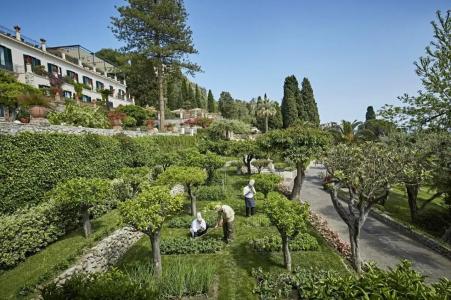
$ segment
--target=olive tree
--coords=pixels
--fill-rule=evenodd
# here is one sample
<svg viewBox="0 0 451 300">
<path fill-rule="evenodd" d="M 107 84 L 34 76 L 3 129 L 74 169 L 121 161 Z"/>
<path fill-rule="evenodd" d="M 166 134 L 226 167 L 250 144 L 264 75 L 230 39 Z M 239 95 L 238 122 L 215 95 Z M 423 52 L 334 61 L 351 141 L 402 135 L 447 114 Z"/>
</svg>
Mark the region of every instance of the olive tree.
<svg viewBox="0 0 451 300">
<path fill-rule="evenodd" d="M 119 211 L 125 223 L 149 236 L 151 243 L 155 276 L 161 276 L 162 270 L 160 247 L 160 243 L 161 229 L 164 223 L 167 220 L 182 209 L 184 200 L 183 195 L 172 195 L 168 187 L 162 186 L 150 186 L 139 193 L 135 198 L 123 203 L 119 206 Z"/>
<path fill-rule="evenodd" d="M 58 184 L 50 193 L 50 200 L 64 206 L 74 206 L 79 208 L 82 219 L 84 232 L 86 239 L 92 233 L 89 209 L 95 205 L 104 203 L 109 200 L 111 200 L 114 196 L 110 181 L 96 178 L 91 179 L 83 178 L 79 178 L 77 179 L 71 179 L 65 182 Z"/>
<path fill-rule="evenodd" d="M 273 155 L 282 157 L 291 161 L 296 165 L 297 173 L 294 182 L 290 199 L 299 199 L 301 189 L 305 176 L 305 171 L 308 164 L 313 158 L 317 157 L 326 150 L 326 148 L 330 143 L 330 135 L 326 132 L 318 128 L 303 126 L 296 126 L 285 129 L 275 130 L 263 135 L 258 141 L 258 143 L 263 150 L 267 151 Z"/>
<path fill-rule="evenodd" d="M 282 179 L 280 176 L 273 174 L 258 174 L 256 175 L 251 178 L 255 180 L 255 186 L 256 190 L 263 193 L 266 199 L 267 195 L 268 197 L 269 192 L 276 191 L 278 186 L 280 183 Z"/>
<path fill-rule="evenodd" d="M 284 264 L 288 271 L 291 271 L 291 256 L 289 246 L 290 241 L 296 238 L 296 237 L 301 231 L 306 230 L 306 222 L 309 212 L 308 204 L 302 204 L 296 201 L 290 201 L 284 196 L 276 192 L 270 192 L 265 203 L 265 212 L 273 225 L 277 228 L 282 240 L 282 247 L 284 259 Z"/>
<path fill-rule="evenodd" d="M 334 147 L 329 150 L 325 159 L 325 165 L 329 174 L 332 178 L 332 182 L 329 190 L 331 199 L 334 207 L 339 215 L 347 225 L 349 233 L 351 248 L 352 262 L 353 266 L 358 273 L 362 272 L 359 244 L 361 230 L 372 207 L 386 197 L 389 192 L 390 185 L 397 182 L 399 168 L 397 167 L 399 162 L 395 152 L 386 144 L 370 142 L 367 142 L 360 145 L 353 145 L 340 144 Z M 346 204 L 342 203 L 338 196 L 338 191 L 344 189 L 346 194 Z"/>
<path fill-rule="evenodd" d="M 191 212 L 193 216 L 196 216 L 197 211 L 196 204 L 196 195 L 197 189 L 200 185 L 204 184 L 207 178 L 206 172 L 200 168 L 196 167 L 189 167 L 173 166 L 170 167 L 160 175 L 157 181 L 160 184 L 181 184 L 185 187 L 191 202 Z"/>
</svg>

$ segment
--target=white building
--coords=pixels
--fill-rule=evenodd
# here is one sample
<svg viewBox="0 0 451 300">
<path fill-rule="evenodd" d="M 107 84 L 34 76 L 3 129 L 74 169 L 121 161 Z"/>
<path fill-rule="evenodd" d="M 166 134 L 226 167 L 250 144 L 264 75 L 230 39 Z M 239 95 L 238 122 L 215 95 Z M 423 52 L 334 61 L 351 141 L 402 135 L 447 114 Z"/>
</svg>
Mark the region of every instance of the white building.
<svg viewBox="0 0 451 300">
<path fill-rule="evenodd" d="M 109 99 L 113 106 L 134 104 L 133 100 L 127 95 L 125 78 L 116 73 L 116 67 L 112 64 L 95 56 L 94 53 L 79 45 L 75 45 L 55 47 L 47 47 L 45 40 L 41 39 L 39 43 L 22 35 L 20 27 L 16 26 L 14 31 L 0 26 L 0 69 L 5 69 L 16 73 L 19 81 L 40 88 L 49 88 L 50 84 L 48 74 L 53 74 L 61 78 L 66 82 L 62 86 L 64 98 L 74 98 L 75 93 L 74 86 L 68 82 L 78 82 L 84 84 L 82 102 L 93 102 L 102 99 L 100 91 L 108 88 L 112 94 Z M 4 111 L 0 106 L 0 118 L 3 117 Z"/>
</svg>

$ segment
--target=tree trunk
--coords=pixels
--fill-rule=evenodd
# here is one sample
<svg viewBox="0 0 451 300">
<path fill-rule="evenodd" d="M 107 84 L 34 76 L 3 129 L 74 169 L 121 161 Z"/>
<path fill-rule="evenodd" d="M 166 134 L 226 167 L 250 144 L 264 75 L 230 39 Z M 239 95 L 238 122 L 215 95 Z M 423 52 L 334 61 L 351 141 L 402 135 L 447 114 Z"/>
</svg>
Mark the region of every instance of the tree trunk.
<svg viewBox="0 0 451 300">
<path fill-rule="evenodd" d="M 196 216 L 197 212 L 196 202 L 196 198 L 192 190 L 192 188 L 189 184 L 187 187 L 188 194 L 191 201 L 191 212 L 193 216 Z"/>
<path fill-rule="evenodd" d="M 445 242 L 450 243 L 451 243 L 451 226 L 449 226 L 443 235 L 442 238 Z"/>
<path fill-rule="evenodd" d="M 86 238 L 88 238 L 91 233 L 91 224 L 89 216 L 89 212 L 87 208 L 82 210 L 82 217 L 84 233 Z"/>
<path fill-rule="evenodd" d="M 160 229 L 158 229 L 158 230 L 151 234 L 150 235 L 151 244 L 152 248 L 152 252 L 154 269 L 154 275 L 158 277 L 161 277 L 162 271 L 162 266 L 160 248 Z"/>
<path fill-rule="evenodd" d="M 358 274 L 361 274 L 362 270 L 361 265 L 361 261 L 359 245 L 360 229 L 357 223 L 356 225 L 352 226 L 348 225 L 349 234 L 350 238 L 351 249 L 352 259 L 352 264 L 354 268 Z"/>
<path fill-rule="evenodd" d="M 414 223 L 416 222 L 418 213 L 417 200 L 419 188 L 419 184 L 405 184 L 406 189 L 408 198 L 408 202 L 412 221 Z"/>
<path fill-rule="evenodd" d="M 269 128 L 268 123 L 268 116 L 266 116 L 265 119 L 265 133 L 269 132 L 268 131 L 268 126 Z"/>
<path fill-rule="evenodd" d="M 292 200 L 300 199 L 300 193 L 305 176 L 305 168 L 303 163 L 297 163 L 296 166 L 297 170 L 297 174 L 294 180 L 293 185 L 292 192 L 290 198 Z"/>
<path fill-rule="evenodd" d="M 163 78 L 163 67 L 159 65 L 158 70 L 157 77 L 158 81 L 159 97 L 159 101 L 160 121 L 160 130 L 161 132 L 165 132 L 165 108 L 164 97 Z"/>
<path fill-rule="evenodd" d="M 247 174 L 250 175 L 252 174 L 252 170 L 251 163 L 253 156 L 249 155 L 247 155 L 245 160 L 247 169 Z"/>
<path fill-rule="evenodd" d="M 286 268 L 290 273 L 292 269 L 291 266 L 291 255 L 289 250 L 289 246 L 288 237 L 282 235 L 282 247 L 284 259 L 284 264 Z"/>
</svg>

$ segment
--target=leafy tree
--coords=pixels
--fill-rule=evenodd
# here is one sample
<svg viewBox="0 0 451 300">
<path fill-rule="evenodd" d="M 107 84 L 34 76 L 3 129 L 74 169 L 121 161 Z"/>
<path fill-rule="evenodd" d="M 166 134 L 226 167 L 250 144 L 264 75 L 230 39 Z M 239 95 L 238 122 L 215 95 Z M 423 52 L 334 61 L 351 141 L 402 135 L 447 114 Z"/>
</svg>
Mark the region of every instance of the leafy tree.
<svg viewBox="0 0 451 300">
<path fill-rule="evenodd" d="M 328 133 L 318 128 L 296 126 L 285 129 L 271 131 L 259 138 L 258 143 L 262 149 L 269 152 L 274 156 L 279 156 L 288 159 L 296 165 L 297 173 L 295 178 L 290 199 L 295 199 L 299 198 L 300 192 L 305 176 L 305 170 L 309 162 L 323 152 L 330 143 L 330 137 Z"/>
<path fill-rule="evenodd" d="M 273 174 L 257 174 L 252 177 L 255 181 L 255 187 L 258 192 L 262 192 L 266 198 L 270 192 L 276 191 L 278 186 L 280 183 L 282 179 L 280 176 Z"/>
<path fill-rule="evenodd" d="M 163 170 L 164 171 L 172 165 L 176 163 L 175 162 L 177 158 L 176 153 L 173 152 L 159 151 L 157 152 L 156 152 L 153 158 L 153 163 L 158 166 L 161 166 Z"/>
<path fill-rule="evenodd" d="M 151 170 L 147 167 L 141 167 L 133 168 L 127 167 L 119 170 L 116 177 L 123 180 L 125 184 L 129 185 L 132 189 L 133 195 L 135 195 L 138 193 L 140 185 L 145 182 L 149 182 L 151 178 Z"/>
<path fill-rule="evenodd" d="M 375 120 L 376 118 L 376 114 L 374 110 L 373 106 L 368 106 L 367 109 L 366 113 L 365 118 L 366 121 Z"/>
<path fill-rule="evenodd" d="M 211 90 L 209 90 L 208 93 L 207 106 L 208 112 L 212 113 L 216 112 L 215 105 L 215 100 L 214 98 Z"/>
<path fill-rule="evenodd" d="M 420 57 L 419 61 L 415 62 L 416 69 L 416 73 L 421 79 L 424 90 L 420 90 L 418 96 L 412 96 L 405 94 L 398 99 L 404 104 L 400 107 L 389 105 L 385 105 L 381 112 L 382 116 L 392 121 L 396 121 L 402 125 L 413 129 L 432 128 L 447 130 L 451 127 L 451 86 L 450 72 L 451 58 L 451 10 L 442 15 L 440 11 L 437 11 L 437 20 L 432 22 L 434 33 L 434 39 L 426 49 L 426 56 Z"/>
<path fill-rule="evenodd" d="M 164 83 L 165 75 L 172 70 L 181 68 L 193 73 L 200 70 L 199 66 L 191 62 L 187 59 L 187 55 L 198 53 L 192 44 L 191 30 L 186 24 L 187 14 L 182 0 L 159 0 L 155 1 L 137 0 L 128 0 L 129 5 L 117 7 L 120 17 L 112 17 L 113 32 L 119 40 L 125 42 L 124 50 L 138 53 L 145 56 L 149 60 L 153 62 L 156 68 L 156 75 L 158 86 L 158 92 L 160 119 L 160 130 L 165 131 L 165 112 Z"/>
<path fill-rule="evenodd" d="M 253 167 L 257 168 L 259 175 L 263 169 L 263 168 L 268 167 L 271 161 L 267 159 L 256 159 L 251 162 L 252 166 L 255 166 Z"/>
<path fill-rule="evenodd" d="M 355 129 L 352 129 L 353 136 L 349 136 L 351 140 L 355 140 L 356 135 L 359 140 L 368 141 L 378 141 L 393 134 L 397 131 L 396 125 L 386 120 L 378 119 L 371 119 L 358 126 L 357 132 L 355 132 Z M 341 138 L 346 136 L 341 134 Z M 351 126 L 352 127 L 352 123 Z"/>
<path fill-rule="evenodd" d="M 276 192 L 270 192 L 265 203 L 265 212 L 272 223 L 278 230 L 282 240 L 282 247 L 284 258 L 284 263 L 287 270 L 291 272 L 291 255 L 289 249 L 290 240 L 294 240 L 301 231 L 306 230 L 306 221 L 308 217 L 308 205 L 299 203 L 299 202 L 290 201 L 284 196 Z"/>
<path fill-rule="evenodd" d="M 183 184 L 186 189 L 191 202 L 191 212 L 193 216 L 196 216 L 197 211 L 196 204 L 196 193 L 199 186 L 205 183 L 207 176 L 206 172 L 202 169 L 197 167 L 191 167 L 171 166 L 158 177 L 158 182 L 164 184 Z"/>
<path fill-rule="evenodd" d="M 354 145 L 340 144 L 330 149 L 327 154 L 325 161 L 325 165 L 328 173 L 332 178 L 332 184 L 330 189 L 330 196 L 334 207 L 339 215 L 347 225 L 350 238 L 352 261 L 353 266 L 358 273 L 362 273 L 359 243 L 361 230 L 372 207 L 387 197 L 391 185 L 397 182 L 398 171 L 396 153 L 388 146 L 381 143 L 367 142 L 360 145 Z M 338 197 L 338 191 L 345 188 L 347 204 L 344 206 Z"/>
<path fill-rule="evenodd" d="M 177 160 L 176 164 L 180 166 L 197 167 L 206 170 L 207 174 L 207 178 L 206 183 L 210 183 L 213 181 L 216 170 L 224 166 L 225 162 L 223 158 L 220 156 L 208 151 L 204 154 L 201 153 L 194 149 L 185 149 L 177 152 Z"/>
<path fill-rule="evenodd" d="M 260 156 L 261 155 L 261 151 L 258 146 L 256 142 L 252 140 L 241 140 L 239 141 L 233 141 L 229 142 L 229 153 L 233 155 L 241 157 L 242 160 L 247 169 L 247 173 L 249 176 L 252 172 L 251 165 L 252 160 Z"/>
<path fill-rule="evenodd" d="M 277 111 L 272 102 L 265 96 L 264 100 L 260 102 L 257 106 L 257 116 L 262 117 L 265 119 L 265 132 L 268 132 L 269 128 L 269 118 L 270 118 L 276 115 Z"/>
<path fill-rule="evenodd" d="M 232 119 L 235 113 L 235 105 L 234 100 L 229 92 L 223 92 L 225 91 L 221 92 L 220 97 L 218 101 L 218 107 L 219 111 L 224 118 L 228 119 Z"/>
<path fill-rule="evenodd" d="M 95 178 L 92 179 L 82 178 L 71 179 L 63 183 L 58 184 L 50 193 L 50 200 L 63 206 L 74 207 L 74 206 L 79 208 L 82 218 L 84 232 L 86 239 L 91 233 L 91 226 L 89 209 L 97 204 L 100 204 L 112 199 L 113 195 L 112 189 L 109 181 L 107 180 Z"/>
<path fill-rule="evenodd" d="M 250 130 L 249 125 L 237 120 L 216 120 L 211 124 L 207 130 L 208 136 L 212 139 L 222 139 L 229 140 L 232 136 L 233 133 L 242 134 L 248 133 Z"/>
<path fill-rule="evenodd" d="M 167 187 L 159 186 L 152 186 L 144 190 L 136 197 L 128 201 L 121 203 L 119 210 L 124 222 L 130 225 L 136 229 L 148 235 L 151 241 L 154 268 L 155 276 L 161 276 L 162 270 L 160 247 L 160 243 L 161 229 L 163 225 L 168 219 L 181 210 L 183 206 L 184 198 L 180 195 L 172 195 L 170 191 Z"/>
<path fill-rule="evenodd" d="M 352 123 L 348 121 L 342 120 L 340 125 L 337 125 L 332 128 L 332 130 L 341 142 L 348 143 L 348 144 L 357 142 L 358 137 L 357 132 L 358 129 L 362 122 L 355 120 Z"/>
<path fill-rule="evenodd" d="M 302 82 L 302 88 L 299 95 L 300 101 L 298 101 L 298 113 L 300 120 L 308 122 L 316 126 L 319 126 L 320 120 L 317 105 L 314 97 L 313 90 L 309 81 L 307 78 L 304 78 Z"/>
<path fill-rule="evenodd" d="M 284 95 L 282 100 L 281 109 L 282 116 L 283 122 L 283 128 L 287 128 L 295 123 L 298 118 L 298 110 L 296 102 L 299 96 L 299 90 L 298 83 L 296 78 L 293 74 L 285 79 L 284 88 Z"/>
<path fill-rule="evenodd" d="M 144 123 L 149 117 L 147 111 L 143 108 L 139 106 L 133 105 L 127 105 L 123 106 L 121 105 L 116 109 L 117 111 L 125 113 L 127 116 L 135 118 L 137 122 L 136 126 L 142 126 Z"/>
</svg>

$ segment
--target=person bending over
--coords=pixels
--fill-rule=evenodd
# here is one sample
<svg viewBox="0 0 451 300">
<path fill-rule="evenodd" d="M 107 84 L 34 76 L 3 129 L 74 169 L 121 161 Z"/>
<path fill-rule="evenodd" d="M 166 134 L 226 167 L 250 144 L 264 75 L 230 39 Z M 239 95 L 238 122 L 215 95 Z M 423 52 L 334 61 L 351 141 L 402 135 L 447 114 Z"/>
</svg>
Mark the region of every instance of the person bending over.
<svg viewBox="0 0 451 300">
<path fill-rule="evenodd" d="M 217 222 L 215 228 L 222 226 L 223 228 L 224 240 L 227 244 L 228 243 L 233 240 L 233 224 L 235 213 L 233 209 L 230 206 L 226 205 L 217 205 L 215 208 L 216 212 L 218 213 L 218 217 Z"/>
<path fill-rule="evenodd" d="M 208 226 L 206 222 L 203 218 L 201 214 L 201 212 L 197 212 L 197 216 L 196 217 L 192 222 L 190 229 L 191 238 L 192 237 L 198 237 L 203 235 L 207 232 L 208 228 Z"/>
</svg>

